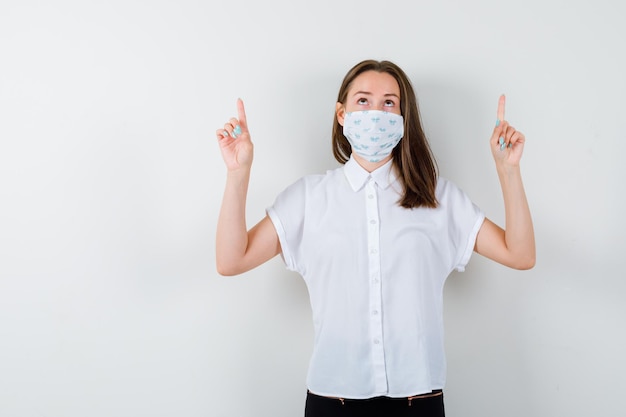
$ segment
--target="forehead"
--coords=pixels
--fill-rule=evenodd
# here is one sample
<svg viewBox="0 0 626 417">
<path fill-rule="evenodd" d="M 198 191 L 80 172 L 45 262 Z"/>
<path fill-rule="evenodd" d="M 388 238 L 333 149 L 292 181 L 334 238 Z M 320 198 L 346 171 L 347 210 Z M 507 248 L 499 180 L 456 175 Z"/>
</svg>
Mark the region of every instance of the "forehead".
<svg viewBox="0 0 626 417">
<path fill-rule="evenodd" d="M 367 92 L 373 94 L 379 94 L 383 95 L 388 94 L 394 94 L 400 97 L 400 88 L 395 78 L 387 72 L 379 72 L 369 70 L 371 71 L 366 71 L 358 75 L 352 82 L 347 95 L 352 95 L 361 92 Z"/>
</svg>

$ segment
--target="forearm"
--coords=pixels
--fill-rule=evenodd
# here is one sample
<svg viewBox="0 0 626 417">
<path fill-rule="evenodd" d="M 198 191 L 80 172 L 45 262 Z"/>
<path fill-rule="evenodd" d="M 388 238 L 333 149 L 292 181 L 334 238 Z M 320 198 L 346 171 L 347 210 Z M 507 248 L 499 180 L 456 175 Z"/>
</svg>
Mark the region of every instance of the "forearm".
<svg viewBox="0 0 626 417">
<path fill-rule="evenodd" d="M 218 220 L 216 238 L 216 258 L 217 268 L 220 273 L 228 275 L 230 270 L 244 258 L 248 244 L 248 235 L 246 221 L 246 203 L 250 172 L 250 168 L 243 168 L 242 170 L 232 171 L 228 171 L 224 194 Z"/>
<path fill-rule="evenodd" d="M 524 269 L 534 266 L 536 254 L 535 253 L 535 244 L 534 231 L 531 214 L 523 184 L 519 166 L 513 167 L 498 167 L 498 173 L 503 195 L 505 211 L 505 233 L 504 237 L 506 246 L 512 257 L 525 267 Z"/>
</svg>

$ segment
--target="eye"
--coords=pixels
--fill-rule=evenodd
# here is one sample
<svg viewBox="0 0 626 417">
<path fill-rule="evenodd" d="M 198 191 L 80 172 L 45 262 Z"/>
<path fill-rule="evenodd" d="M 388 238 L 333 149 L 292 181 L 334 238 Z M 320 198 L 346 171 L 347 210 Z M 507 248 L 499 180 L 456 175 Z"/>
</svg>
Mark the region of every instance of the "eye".
<svg viewBox="0 0 626 417">
<path fill-rule="evenodd" d="M 366 105 L 368 103 L 367 98 L 360 98 L 357 100 L 357 104 L 362 105 Z"/>
<path fill-rule="evenodd" d="M 391 107 L 395 106 L 395 102 L 392 100 L 386 100 L 384 104 L 385 107 Z"/>
</svg>

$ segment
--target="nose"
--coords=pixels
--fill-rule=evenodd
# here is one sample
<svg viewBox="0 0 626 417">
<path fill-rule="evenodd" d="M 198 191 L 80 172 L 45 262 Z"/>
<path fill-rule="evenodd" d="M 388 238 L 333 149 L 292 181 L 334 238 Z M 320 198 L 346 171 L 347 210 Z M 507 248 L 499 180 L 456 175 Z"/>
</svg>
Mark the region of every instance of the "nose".
<svg viewBox="0 0 626 417">
<path fill-rule="evenodd" d="M 385 110 L 384 101 L 382 102 L 378 102 L 374 107 L 375 110 L 383 111 Z"/>
</svg>

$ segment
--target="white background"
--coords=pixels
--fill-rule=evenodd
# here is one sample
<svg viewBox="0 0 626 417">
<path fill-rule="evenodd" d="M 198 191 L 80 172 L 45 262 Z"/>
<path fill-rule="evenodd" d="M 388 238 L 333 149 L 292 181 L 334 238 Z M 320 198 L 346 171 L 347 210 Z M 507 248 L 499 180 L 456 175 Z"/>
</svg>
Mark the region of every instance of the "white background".
<svg viewBox="0 0 626 417">
<path fill-rule="evenodd" d="M 244 98 L 256 152 L 248 206 L 249 223 L 256 223 L 280 191 L 300 176 L 335 168 L 329 141 L 336 93 L 346 71 L 363 58 L 388 59 L 400 65 L 414 81 L 425 126 L 443 176 L 457 182 L 496 223 L 504 220 L 500 190 L 488 145 L 499 94 L 507 93 L 507 119 L 527 136 L 522 170 L 537 232 L 538 265 L 528 272 L 512 271 L 474 255 L 465 273 L 453 273 L 445 288 L 446 347 L 449 365 L 446 404 L 448 416 L 624 416 L 626 361 L 626 283 L 622 266 L 626 244 L 624 188 L 626 65 L 624 3 L 617 0 L 576 1 L 287 1 L 0 1 L 0 415 L 10 417 L 298 416 L 303 414 L 306 370 L 313 340 L 307 291 L 300 277 L 286 270 L 279 257 L 251 272 L 235 278 L 222 278 L 215 272 L 214 237 L 225 172 L 213 132 L 236 113 L 236 98 Z"/>
</svg>

